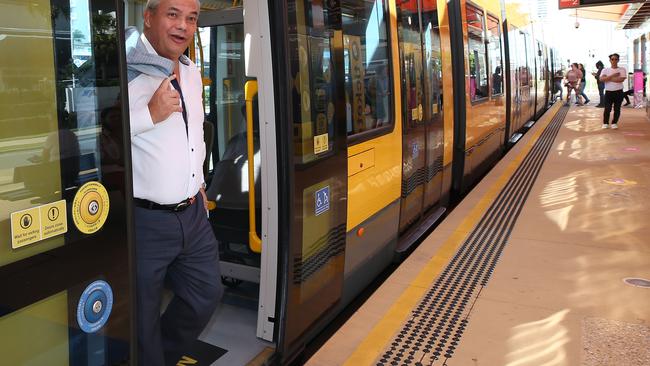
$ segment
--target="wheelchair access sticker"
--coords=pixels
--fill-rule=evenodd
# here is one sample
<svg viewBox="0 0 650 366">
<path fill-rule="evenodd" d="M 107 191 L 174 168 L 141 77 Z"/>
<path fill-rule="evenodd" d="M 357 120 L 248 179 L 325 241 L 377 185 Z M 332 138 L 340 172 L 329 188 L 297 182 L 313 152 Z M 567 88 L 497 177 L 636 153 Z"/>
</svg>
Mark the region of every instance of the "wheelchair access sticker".
<svg viewBox="0 0 650 366">
<path fill-rule="evenodd" d="M 86 287 L 79 300 L 77 308 L 77 321 L 81 329 L 87 333 L 92 333 L 96 332 L 106 324 L 112 310 L 113 302 L 113 294 L 110 285 L 106 282 L 98 279 Z"/>
<path fill-rule="evenodd" d="M 91 181 L 83 185 L 76 193 L 72 205 L 72 213 L 74 224 L 81 233 L 90 234 L 97 232 L 104 224 L 109 212 L 109 199 L 107 191 L 101 183 L 95 181 Z"/>
<path fill-rule="evenodd" d="M 330 192 L 329 185 L 325 187 L 320 189 L 315 192 L 315 215 L 317 216 L 329 210 L 330 206 Z"/>
</svg>

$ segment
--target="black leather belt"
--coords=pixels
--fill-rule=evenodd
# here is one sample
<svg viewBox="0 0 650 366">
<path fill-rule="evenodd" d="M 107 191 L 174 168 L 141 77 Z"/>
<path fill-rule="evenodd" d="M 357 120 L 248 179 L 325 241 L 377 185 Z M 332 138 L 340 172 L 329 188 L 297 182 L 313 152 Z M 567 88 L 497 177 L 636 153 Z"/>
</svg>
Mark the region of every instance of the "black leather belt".
<svg viewBox="0 0 650 366">
<path fill-rule="evenodd" d="M 197 197 L 192 197 L 175 204 L 160 204 L 144 199 L 134 198 L 134 204 L 139 207 L 148 209 L 157 210 L 162 210 L 175 212 L 179 212 L 184 210 L 194 203 Z"/>
</svg>

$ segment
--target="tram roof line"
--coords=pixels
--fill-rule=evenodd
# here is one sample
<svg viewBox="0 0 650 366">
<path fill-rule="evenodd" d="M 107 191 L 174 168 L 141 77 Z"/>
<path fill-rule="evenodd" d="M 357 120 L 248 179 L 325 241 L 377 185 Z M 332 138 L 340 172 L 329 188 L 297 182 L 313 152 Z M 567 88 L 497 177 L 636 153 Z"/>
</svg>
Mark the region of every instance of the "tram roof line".
<svg viewBox="0 0 650 366">
<path fill-rule="evenodd" d="M 613 22 L 620 22 L 623 17 L 629 12 L 631 8 L 637 9 L 641 4 L 626 3 L 622 4 L 614 4 L 594 6 L 583 6 L 578 8 L 568 9 L 562 9 L 572 15 L 575 13 L 578 18 L 597 20 Z"/>
<path fill-rule="evenodd" d="M 639 28 L 645 24 L 650 18 L 650 3 L 643 3 L 631 4 L 621 19 L 617 27 L 619 29 L 635 29 Z"/>
</svg>

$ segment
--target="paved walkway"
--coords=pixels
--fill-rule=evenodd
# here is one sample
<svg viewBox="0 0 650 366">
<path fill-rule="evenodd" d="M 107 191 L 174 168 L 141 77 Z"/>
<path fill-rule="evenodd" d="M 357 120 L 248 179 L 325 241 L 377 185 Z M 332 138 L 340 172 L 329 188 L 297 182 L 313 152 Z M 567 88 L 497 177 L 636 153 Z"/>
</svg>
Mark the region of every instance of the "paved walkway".
<svg viewBox="0 0 650 366">
<path fill-rule="evenodd" d="M 493 274 L 462 316 L 466 325 L 451 357 L 432 361 L 425 357 L 408 358 L 406 353 L 397 364 L 439 364 L 465 366 L 557 366 L 650 365 L 650 288 L 635 287 L 624 282 L 625 278 L 650 279 L 650 124 L 643 109 L 624 107 L 618 130 L 601 129 L 603 110 L 592 106 L 576 107 L 571 106 L 517 220 Z M 308 361 L 307 365 L 374 365 L 383 363 L 382 359 L 416 308 L 472 229 L 495 199 L 531 146 L 547 125 L 558 106 L 541 119 L 493 170 L 322 348 Z"/>
</svg>

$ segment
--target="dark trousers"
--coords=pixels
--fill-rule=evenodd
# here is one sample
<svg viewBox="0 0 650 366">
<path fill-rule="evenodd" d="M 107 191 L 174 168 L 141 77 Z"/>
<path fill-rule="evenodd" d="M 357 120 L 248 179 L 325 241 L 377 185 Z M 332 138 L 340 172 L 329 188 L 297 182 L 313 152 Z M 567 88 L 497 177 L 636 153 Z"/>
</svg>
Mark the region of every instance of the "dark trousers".
<svg viewBox="0 0 650 366">
<path fill-rule="evenodd" d="M 604 106 L 604 89 L 605 87 L 603 82 L 598 82 L 599 101 L 599 105 Z"/>
<path fill-rule="evenodd" d="M 613 117 L 612 124 L 617 124 L 620 116 L 621 105 L 624 95 L 623 90 L 619 90 L 615 91 L 605 91 L 605 106 L 603 120 L 603 124 L 609 124 L 609 117 L 613 104 L 614 108 L 614 113 Z"/>
<path fill-rule="evenodd" d="M 628 96 L 633 96 L 634 94 L 634 90 L 632 89 L 629 90 L 623 93 L 623 98 L 625 99 L 626 103 L 626 105 L 630 104 L 630 101 Z"/>
<path fill-rule="evenodd" d="M 554 84 L 553 97 L 559 90 L 560 95 L 559 97 L 561 101 L 563 98 L 563 89 L 561 80 L 559 81 L 555 81 Z"/>
<path fill-rule="evenodd" d="M 215 237 L 207 218 L 202 198 L 198 195 L 196 201 L 181 213 L 135 207 L 137 275 L 137 303 L 138 353 L 139 365 L 148 366 L 176 365 L 177 361 L 199 335 L 206 325 L 219 302 L 223 292 L 218 264 L 218 249 Z M 160 315 L 163 286 L 173 291 L 174 297 L 162 316 Z"/>
</svg>

